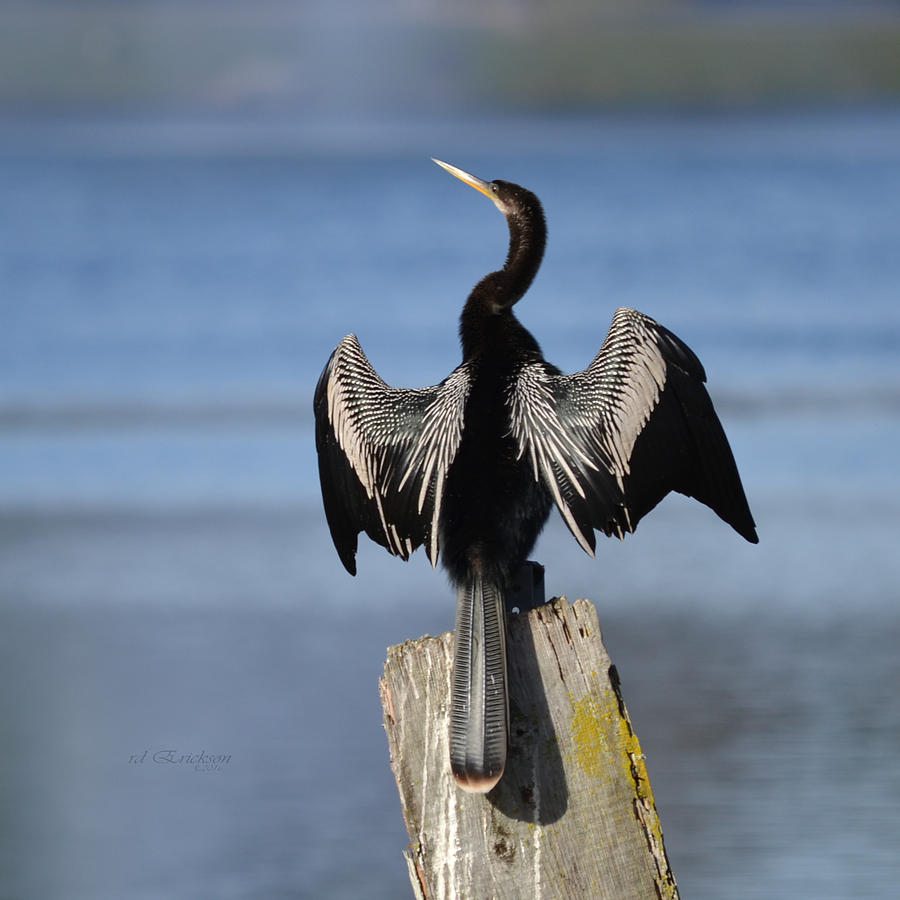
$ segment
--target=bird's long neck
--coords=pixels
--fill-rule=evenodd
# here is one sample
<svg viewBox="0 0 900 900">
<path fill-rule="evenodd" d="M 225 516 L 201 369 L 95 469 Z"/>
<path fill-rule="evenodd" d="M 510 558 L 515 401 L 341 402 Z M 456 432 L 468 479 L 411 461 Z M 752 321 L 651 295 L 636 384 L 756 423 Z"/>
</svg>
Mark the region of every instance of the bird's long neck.
<svg viewBox="0 0 900 900">
<path fill-rule="evenodd" d="M 460 321 L 460 336 L 464 358 L 469 358 L 480 350 L 488 337 L 500 324 L 499 319 L 511 316 L 511 308 L 524 294 L 532 282 L 539 268 L 546 244 L 547 230 L 542 210 L 538 206 L 527 214 L 516 212 L 507 216 L 510 238 L 509 248 L 503 268 L 485 276 L 473 289 L 464 307 Z"/>
<path fill-rule="evenodd" d="M 538 208 L 529 211 L 528 216 L 518 213 L 510 215 L 507 219 L 510 237 L 510 242 L 506 260 L 502 272 L 505 276 L 508 306 L 510 307 L 522 297 L 532 282 L 540 266 L 546 244 L 547 230 L 542 209 Z"/>
</svg>

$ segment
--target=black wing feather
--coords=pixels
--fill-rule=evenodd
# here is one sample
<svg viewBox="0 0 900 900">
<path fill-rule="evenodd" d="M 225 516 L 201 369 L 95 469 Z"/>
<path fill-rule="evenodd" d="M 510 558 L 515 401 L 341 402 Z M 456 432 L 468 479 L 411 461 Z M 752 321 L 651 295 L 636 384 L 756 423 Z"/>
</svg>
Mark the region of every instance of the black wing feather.
<svg viewBox="0 0 900 900">
<path fill-rule="evenodd" d="M 468 388 L 468 371 L 461 366 L 437 386 L 414 390 L 389 387 L 374 371 L 354 335 L 348 335 L 337 345 L 318 382 L 314 397 L 319 474 L 326 517 L 339 558 L 350 573 L 356 574 L 357 535 L 362 531 L 393 554 L 405 559 L 423 543 L 434 565 L 438 554 L 437 525 L 446 473 L 458 449 Z"/>
<path fill-rule="evenodd" d="M 521 369 L 511 396 L 511 422 L 522 454 L 530 456 L 536 476 L 545 482 L 571 531 L 585 550 L 594 552 L 593 528 L 622 538 L 672 489 L 705 503 L 749 541 L 758 541 L 741 481 L 727 440 L 704 385 L 705 371 L 694 353 L 672 333 L 636 310 L 618 309 L 602 348 L 587 369 L 566 377 L 544 362 L 530 362 Z"/>
</svg>

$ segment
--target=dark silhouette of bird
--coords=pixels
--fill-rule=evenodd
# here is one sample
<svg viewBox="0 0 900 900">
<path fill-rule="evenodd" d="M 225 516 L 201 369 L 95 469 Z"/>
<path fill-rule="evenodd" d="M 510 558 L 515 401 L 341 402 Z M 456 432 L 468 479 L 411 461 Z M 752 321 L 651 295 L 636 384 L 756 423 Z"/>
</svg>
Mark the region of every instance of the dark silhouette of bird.
<svg viewBox="0 0 900 900">
<path fill-rule="evenodd" d="M 555 505 L 580 546 L 593 556 L 596 530 L 622 539 L 671 490 L 704 502 L 749 542 L 758 540 L 734 458 L 705 386 L 706 375 L 696 355 L 670 331 L 636 310 L 619 308 L 597 356 L 584 370 L 567 376 L 543 358 L 539 345 L 512 312 L 539 269 L 546 242 L 546 223 L 540 202 L 532 192 L 503 180 L 487 182 L 436 159 L 436 163 L 493 200 L 509 225 L 509 250 L 503 267 L 485 276 L 471 291 L 460 318 L 461 364 L 439 385 L 417 389 L 389 387 L 372 368 L 353 333 L 342 339 L 328 360 L 315 391 L 316 440 L 324 508 L 335 547 L 347 571 L 356 574 L 357 536 L 361 531 L 404 561 L 421 544 L 434 566 L 439 556 L 457 591 L 450 727 L 450 764 L 460 787 L 485 793 L 497 783 L 505 766 L 508 728 L 504 598 Z"/>
</svg>

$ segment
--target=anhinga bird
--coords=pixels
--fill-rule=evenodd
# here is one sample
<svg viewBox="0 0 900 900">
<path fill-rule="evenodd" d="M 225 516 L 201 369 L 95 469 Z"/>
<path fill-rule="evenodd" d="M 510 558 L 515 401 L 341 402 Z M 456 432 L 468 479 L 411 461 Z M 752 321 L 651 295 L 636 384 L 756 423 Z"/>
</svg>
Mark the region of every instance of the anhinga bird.
<svg viewBox="0 0 900 900">
<path fill-rule="evenodd" d="M 423 543 L 433 566 L 440 556 L 457 590 L 450 743 L 451 768 L 461 788 L 486 793 L 500 780 L 506 759 L 507 713 L 504 595 L 515 572 L 526 560 L 555 503 L 579 545 L 593 556 L 596 529 L 621 538 L 672 489 L 705 503 L 749 542 L 758 539 L 733 456 L 706 389 L 704 369 L 694 353 L 670 331 L 634 309 L 618 308 L 602 347 L 587 369 L 568 376 L 544 359 L 537 342 L 513 315 L 512 306 L 523 296 L 539 268 L 547 236 L 541 204 L 532 192 L 506 181 L 487 182 L 438 160 L 434 162 L 493 200 L 508 222 L 510 244 L 504 267 L 485 276 L 470 293 L 459 320 L 463 362 L 439 385 L 418 389 L 390 388 L 372 368 L 353 333 L 341 339 L 323 371 L 315 392 L 316 439 L 324 507 L 334 544 L 346 570 L 355 575 L 357 536 L 360 531 L 404 560 Z"/>
</svg>

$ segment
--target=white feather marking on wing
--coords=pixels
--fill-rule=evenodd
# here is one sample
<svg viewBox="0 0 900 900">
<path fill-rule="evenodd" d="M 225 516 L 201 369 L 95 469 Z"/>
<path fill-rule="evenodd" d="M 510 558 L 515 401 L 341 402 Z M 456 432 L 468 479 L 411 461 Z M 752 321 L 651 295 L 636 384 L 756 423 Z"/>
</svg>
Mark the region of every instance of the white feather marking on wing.
<svg viewBox="0 0 900 900">
<path fill-rule="evenodd" d="M 468 372 L 461 368 L 455 370 L 438 389 L 403 390 L 389 387 L 371 367 L 355 337 L 350 334 L 340 342 L 333 355 L 326 384 L 328 418 L 334 435 L 349 464 L 357 476 L 369 500 L 374 501 L 381 527 L 393 553 L 408 556 L 412 546 L 410 538 L 401 536 L 396 524 L 388 522 L 383 505 L 387 490 L 401 493 L 411 480 L 420 479 L 415 501 L 417 514 L 421 515 L 433 490 L 434 505 L 430 523 L 429 555 L 434 565 L 437 556 L 438 530 L 443 483 L 461 440 L 464 408 L 469 386 Z M 416 410 L 416 401 L 422 402 L 427 394 L 433 396 L 419 419 Z"/>
<path fill-rule="evenodd" d="M 635 444 L 658 403 L 666 382 L 667 366 L 659 346 L 662 336 L 655 322 L 632 309 L 618 308 L 600 352 L 586 369 L 569 377 L 552 374 L 542 362 L 524 365 L 511 385 L 509 398 L 512 429 L 517 443 L 518 459 L 528 454 L 535 479 L 544 482 L 573 534 L 584 549 L 591 553 L 587 537 L 576 523 L 572 509 L 562 496 L 564 487 L 586 500 L 593 480 L 590 473 L 605 468 L 623 495 Z M 624 503 L 619 506 L 626 530 L 634 530 L 631 512 Z M 621 538 L 623 531 L 621 521 L 610 525 Z"/>
</svg>

